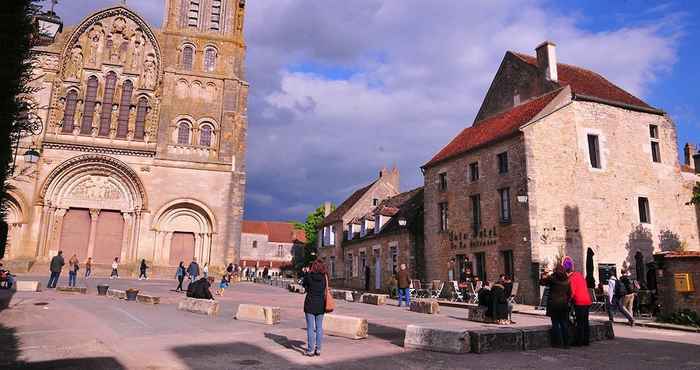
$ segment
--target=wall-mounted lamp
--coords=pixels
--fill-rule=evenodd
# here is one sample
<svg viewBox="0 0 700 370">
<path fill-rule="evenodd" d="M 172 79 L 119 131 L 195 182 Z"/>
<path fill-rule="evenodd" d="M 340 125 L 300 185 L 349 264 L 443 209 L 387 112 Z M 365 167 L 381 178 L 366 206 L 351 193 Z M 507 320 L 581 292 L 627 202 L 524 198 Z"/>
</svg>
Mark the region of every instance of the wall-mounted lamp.
<svg viewBox="0 0 700 370">
<path fill-rule="evenodd" d="M 517 195 L 517 201 L 520 203 L 527 203 L 528 201 L 528 196 L 526 195 Z"/>
<path fill-rule="evenodd" d="M 398 220 L 398 224 L 403 227 L 407 225 L 407 222 L 405 218 L 399 218 Z"/>
</svg>

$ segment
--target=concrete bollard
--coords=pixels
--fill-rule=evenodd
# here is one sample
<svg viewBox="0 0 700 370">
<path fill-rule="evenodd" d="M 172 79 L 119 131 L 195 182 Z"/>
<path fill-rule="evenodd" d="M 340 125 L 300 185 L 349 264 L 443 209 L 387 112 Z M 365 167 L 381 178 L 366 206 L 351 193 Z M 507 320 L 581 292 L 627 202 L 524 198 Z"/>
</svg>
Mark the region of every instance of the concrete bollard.
<svg viewBox="0 0 700 370">
<path fill-rule="evenodd" d="M 440 310 L 438 302 L 436 299 L 418 299 L 410 301 L 410 311 L 415 312 L 427 314 L 439 314 Z"/>
<path fill-rule="evenodd" d="M 72 293 L 87 294 L 87 288 L 85 287 L 76 287 L 58 286 L 60 287 L 56 287 L 56 291 L 66 293 Z"/>
<path fill-rule="evenodd" d="M 385 305 L 388 297 L 388 295 L 380 294 L 376 294 L 366 293 L 362 295 L 362 302 L 366 304 L 379 305 Z"/>
<path fill-rule="evenodd" d="M 178 304 L 178 310 L 201 314 L 209 315 L 210 316 L 218 314 L 219 310 L 219 302 L 212 300 L 203 299 L 187 298 L 183 298 Z"/>
<path fill-rule="evenodd" d="M 406 329 L 404 343 L 404 348 L 413 349 L 417 349 L 429 351 L 461 354 L 470 352 L 470 336 L 468 331 L 460 329 L 433 328 L 414 325 L 408 325 Z"/>
<path fill-rule="evenodd" d="M 331 292 L 333 298 L 340 300 L 344 300 L 350 302 L 354 302 L 354 299 L 352 291 L 344 290 L 340 290 L 332 289 Z"/>
<path fill-rule="evenodd" d="M 159 304 L 160 302 L 160 297 L 141 293 L 140 292 L 137 296 L 137 301 L 141 303 L 152 304 Z"/>
<path fill-rule="evenodd" d="M 40 291 L 40 285 L 38 281 L 16 281 L 14 286 L 13 288 L 18 292 L 36 292 Z"/>
<path fill-rule="evenodd" d="M 118 299 L 126 299 L 126 292 L 122 290 L 120 290 L 109 288 L 107 291 L 107 296 Z"/>
<path fill-rule="evenodd" d="M 352 339 L 366 339 L 368 336 L 368 323 L 366 319 L 354 317 L 331 314 L 324 315 L 323 326 L 324 333 L 329 334 L 327 335 L 342 337 Z"/>
<path fill-rule="evenodd" d="M 281 319 L 281 311 L 279 307 L 272 307 L 248 304 L 240 304 L 236 313 L 234 319 L 242 321 L 247 321 L 265 324 L 268 325 L 274 325 L 280 323 Z"/>
</svg>

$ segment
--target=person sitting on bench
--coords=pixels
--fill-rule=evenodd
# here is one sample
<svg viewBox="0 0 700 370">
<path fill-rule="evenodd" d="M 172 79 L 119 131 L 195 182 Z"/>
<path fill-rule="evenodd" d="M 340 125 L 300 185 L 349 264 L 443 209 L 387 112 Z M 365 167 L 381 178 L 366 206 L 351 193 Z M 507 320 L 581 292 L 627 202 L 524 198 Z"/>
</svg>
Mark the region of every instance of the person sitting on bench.
<svg viewBox="0 0 700 370">
<path fill-rule="evenodd" d="M 210 288 L 214 281 L 214 276 L 208 276 L 210 277 L 200 279 L 196 281 L 189 284 L 187 290 L 187 297 L 191 298 L 212 300 L 214 299 L 211 292 L 210 293 Z"/>
<path fill-rule="evenodd" d="M 483 286 L 478 293 L 478 302 L 479 306 L 486 308 L 485 316 L 489 318 L 493 318 L 493 313 L 492 294 L 488 282 L 484 280 Z"/>
</svg>

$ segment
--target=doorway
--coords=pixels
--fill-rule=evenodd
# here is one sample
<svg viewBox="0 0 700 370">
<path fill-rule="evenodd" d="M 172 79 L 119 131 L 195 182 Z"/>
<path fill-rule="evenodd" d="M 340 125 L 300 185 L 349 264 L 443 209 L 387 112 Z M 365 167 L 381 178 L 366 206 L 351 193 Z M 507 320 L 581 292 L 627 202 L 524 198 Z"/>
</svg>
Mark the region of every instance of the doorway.
<svg viewBox="0 0 700 370">
<path fill-rule="evenodd" d="M 91 223 L 90 212 L 86 209 L 69 209 L 64 217 L 60 240 L 59 249 L 63 251 L 63 255 L 67 263 L 74 253 L 80 261 L 84 261 L 87 256 Z"/>
<path fill-rule="evenodd" d="M 107 211 L 103 210 L 99 213 L 96 231 L 93 258 L 94 262 L 99 263 L 111 263 L 115 257 L 120 257 L 122 248 L 123 237 L 124 219 L 121 213 L 117 211 Z"/>
<path fill-rule="evenodd" d="M 169 260 L 169 264 L 172 266 L 177 266 L 181 260 L 187 265 L 188 261 L 191 261 L 195 254 L 194 248 L 195 246 L 195 238 L 194 233 L 178 232 L 174 232 L 172 237 Z"/>
<path fill-rule="evenodd" d="M 376 249 L 372 252 L 374 253 L 375 263 L 375 287 L 376 291 L 381 289 L 382 281 L 381 265 L 380 250 Z"/>
</svg>

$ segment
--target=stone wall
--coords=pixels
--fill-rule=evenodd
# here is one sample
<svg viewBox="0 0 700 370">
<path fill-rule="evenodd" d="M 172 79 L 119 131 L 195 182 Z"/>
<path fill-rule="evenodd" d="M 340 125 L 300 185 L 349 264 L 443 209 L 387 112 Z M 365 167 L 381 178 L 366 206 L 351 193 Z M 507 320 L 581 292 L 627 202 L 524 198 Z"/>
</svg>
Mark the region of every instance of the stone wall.
<svg viewBox="0 0 700 370">
<path fill-rule="evenodd" d="M 661 254 L 654 255 L 660 270 L 657 270 L 657 285 L 658 299 L 662 306 L 660 311 L 664 314 L 671 314 L 684 309 L 688 309 L 696 312 L 700 314 L 700 294 L 697 293 L 700 288 L 700 254 L 696 253 L 689 254 L 687 255 L 682 254 L 671 256 L 665 256 Z M 692 279 L 695 287 L 695 292 L 686 293 L 676 292 L 674 284 L 674 273 L 690 273 Z"/>
</svg>

